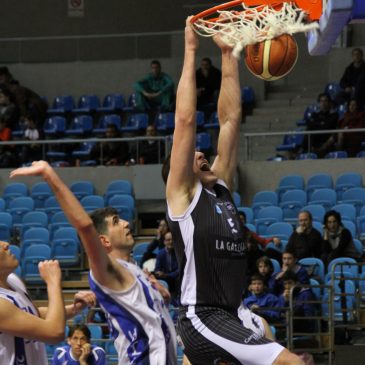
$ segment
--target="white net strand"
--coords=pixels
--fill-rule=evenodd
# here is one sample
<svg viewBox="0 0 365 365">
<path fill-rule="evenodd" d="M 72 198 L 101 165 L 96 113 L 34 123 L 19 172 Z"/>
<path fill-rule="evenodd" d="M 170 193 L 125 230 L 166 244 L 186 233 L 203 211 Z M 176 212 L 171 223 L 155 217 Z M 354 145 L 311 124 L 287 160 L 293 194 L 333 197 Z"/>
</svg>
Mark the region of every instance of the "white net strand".
<svg viewBox="0 0 365 365">
<path fill-rule="evenodd" d="M 233 48 L 233 55 L 238 58 L 242 50 L 248 45 L 253 44 L 277 37 L 283 34 L 293 34 L 299 32 L 307 32 L 319 27 L 318 22 L 305 23 L 307 15 L 306 12 L 291 3 L 284 2 L 281 9 L 277 10 L 269 6 L 249 7 L 242 3 L 243 11 L 237 12 L 224 10 L 218 11 L 220 18 L 216 21 L 211 21 L 203 19 L 198 19 L 194 24 L 194 29 L 200 36 L 209 37 L 219 34 L 224 42 Z"/>
</svg>

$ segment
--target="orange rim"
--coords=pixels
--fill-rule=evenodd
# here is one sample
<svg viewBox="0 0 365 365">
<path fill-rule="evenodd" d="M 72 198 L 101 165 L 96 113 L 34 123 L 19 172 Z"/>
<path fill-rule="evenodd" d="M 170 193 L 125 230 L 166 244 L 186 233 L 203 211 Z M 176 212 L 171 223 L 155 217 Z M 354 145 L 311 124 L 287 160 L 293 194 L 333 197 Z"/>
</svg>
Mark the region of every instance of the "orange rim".
<svg viewBox="0 0 365 365">
<path fill-rule="evenodd" d="M 280 9 L 283 2 L 291 2 L 296 4 L 300 8 L 307 12 L 310 20 L 313 21 L 318 20 L 322 14 L 322 0 L 261 0 L 237 0 L 224 3 L 219 5 L 208 9 L 197 14 L 191 18 L 190 23 L 194 24 L 197 20 L 206 18 L 220 11 L 237 6 L 243 3 L 249 6 L 255 6 L 258 8 L 263 7 L 269 5 L 276 9 Z M 215 18 L 205 19 L 213 22 L 218 21 L 219 17 L 213 17 Z"/>
</svg>

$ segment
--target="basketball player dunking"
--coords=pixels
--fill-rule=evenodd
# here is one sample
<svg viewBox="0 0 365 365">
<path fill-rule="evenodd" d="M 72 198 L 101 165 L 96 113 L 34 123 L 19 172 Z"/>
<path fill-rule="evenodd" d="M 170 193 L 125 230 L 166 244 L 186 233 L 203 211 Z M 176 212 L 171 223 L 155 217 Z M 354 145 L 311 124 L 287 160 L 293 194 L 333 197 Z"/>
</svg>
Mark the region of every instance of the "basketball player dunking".
<svg viewBox="0 0 365 365">
<path fill-rule="evenodd" d="M 201 365 L 220 363 L 254 365 L 303 365 L 302 360 L 278 344 L 258 335 L 250 329 L 242 326 L 237 313 L 245 283 L 246 257 L 246 246 L 242 239 L 242 226 L 230 193 L 233 177 L 237 163 L 237 154 L 241 116 L 241 98 L 237 60 L 233 57 L 231 48 L 224 44 L 217 36 L 214 40 L 222 52 L 222 80 L 218 106 L 218 115 L 220 126 L 217 155 L 211 167 L 202 152 L 195 152 L 196 123 L 195 118 L 196 106 L 195 56 L 198 45 L 198 39 L 191 27 L 188 18 L 185 30 L 185 52 L 183 69 L 177 92 L 175 129 L 169 171 L 168 166 L 164 166 L 164 176 L 167 180 L 166 194 L 167 198 L 169 225 L 174 237 L 175 247 L 181 274 L 181 307 L 179 312 L 178 329 L 187 357 L 193 365 Z"/>
</svg>

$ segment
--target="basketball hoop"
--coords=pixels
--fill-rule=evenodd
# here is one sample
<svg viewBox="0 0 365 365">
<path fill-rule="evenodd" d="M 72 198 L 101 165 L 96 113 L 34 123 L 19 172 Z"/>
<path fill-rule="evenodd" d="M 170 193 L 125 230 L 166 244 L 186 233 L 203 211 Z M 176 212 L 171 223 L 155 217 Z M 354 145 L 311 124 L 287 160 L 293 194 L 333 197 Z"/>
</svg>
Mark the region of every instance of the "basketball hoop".
<svg viewBox="0 0 365 365">
<path fill-rule="evenodd" d="M 318 19 L 322 9 L 322 1 L 320 1 L 320 11 L 319 8 L 319 0 L 312 0 L 312 7 L 306 6 L 303 0 L 290 1 L 284 0 L 236 0 L 206 10 L 192 17 L 191 22 L 196 33 L 205 37 L 211 37 L 218 33 L 224 42 L 233 48 L 233 55 L 238 58 L 242 50 L 248 45 L 254 44 L 275 38 L 283 34 L 293 34 L 299 32 L 306 32 L 318 28 L 318 23 L 313 21 Z M 302 4 L 304 8 L 298 7 Z M 236 10 L 237 6 L 240 10 Z"/>
</svg>

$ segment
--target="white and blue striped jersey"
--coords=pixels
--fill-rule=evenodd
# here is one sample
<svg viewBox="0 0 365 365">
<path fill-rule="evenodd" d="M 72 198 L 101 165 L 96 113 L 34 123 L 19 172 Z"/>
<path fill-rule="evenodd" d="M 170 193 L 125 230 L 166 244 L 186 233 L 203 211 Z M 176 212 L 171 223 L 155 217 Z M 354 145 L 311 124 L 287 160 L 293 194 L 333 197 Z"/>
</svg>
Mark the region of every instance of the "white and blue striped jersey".
<svg viewBox="0 0 365 365">
<path fill-rule="evenodd" d="M 31 365 L 35 364 L 40 365 L 46 365 L 48 364 L 45 345 L 39 341 L 26 339 L 1 332 L 0 335 L 0 364 L 13 365 Z M 0 298 L 7 300 L 23 311 L 33 314 L 33 315 L 38 316 L 38 312 L 27 293 L 26 289 L 22 281 L 14 274 L 10 274 L 7 279 L 9 286 L 14 290 L 9 290 L 4 288 L 0 288 Z"/>
<path fill-rule="evenodd" d="M 150 284 L 142 270 L 134 264 L 119 259 L 118 262 L 130 271 L 135 277 L 135 282 L 129 289 L 122 291 L 118 291 L 112 290 L 102 285 L 96 281 L 91 270 L 89 276 L 90 286 L 96 296 L 100 306 L 106 314 L 108 321 L 111 333 L 114 339 L 114 344 L 118 354 L 118 365 L 177 365 L 176 350 L 176 334 L 175 329 L 167 308 L 160 293 Z"/>
<path fill-rule="evenodd" d="M 58 347 L 55 351 L 52 361 L 52 365 L 80 365 L 80 362 L 73 357 L 72 352 L 70 346 L 61 346 L 63 347 Z M 90 354 L 87 360 L 88 365 L 106 365 L 106 358 L 104 349 L 100 347 L 92 345 L 91 348 Z"/>
</svg>

